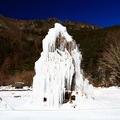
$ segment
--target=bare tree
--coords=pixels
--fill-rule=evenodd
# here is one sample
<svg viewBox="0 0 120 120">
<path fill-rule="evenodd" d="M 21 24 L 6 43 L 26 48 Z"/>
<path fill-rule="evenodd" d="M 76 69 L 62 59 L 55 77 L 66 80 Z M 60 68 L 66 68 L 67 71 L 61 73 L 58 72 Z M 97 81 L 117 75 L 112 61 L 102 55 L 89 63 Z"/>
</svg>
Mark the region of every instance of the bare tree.
<svg viewBox="0 0 120 120">
<path fill-rule="evenodd" d="M 116 39 L 112 40 L 112 41 L 103 53 L 102 56 L 101 60 L 100 61 L 101 64 L 105 67 L 112 70 L 110 71 L 113 71 L 116 78 L 117 77 L 119 80 L 120 78 L 120 40 L 114 40 Z"/>
</svg>

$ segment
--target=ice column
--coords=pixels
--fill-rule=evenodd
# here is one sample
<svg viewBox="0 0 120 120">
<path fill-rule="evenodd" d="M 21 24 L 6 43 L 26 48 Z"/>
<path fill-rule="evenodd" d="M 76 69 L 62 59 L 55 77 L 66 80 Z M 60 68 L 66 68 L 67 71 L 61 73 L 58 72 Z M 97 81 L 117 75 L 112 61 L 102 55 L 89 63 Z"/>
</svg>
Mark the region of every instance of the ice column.
<svg viewBox="0 0 120 120">
<path fill-rule="evenodd" d="M 80 67 L 80 65 L 82 57 L 75 42 L 72 38 L 67 32 L 66 27 L 65 27 L 58 23 L 56 23 L 54 28 L 51 28 L 46 36 L 43 40 L 43 52 L 41 53 L 41 57 L 36 61 L 35 66 L 35 70 L 36 74 L 33 79 L 33 96 L 32 101 L 42 107 L 59 107 L 63 102 L 65 94 L 65 90 L 73 91 L 72 90 L 72 89 L 75 91 L 81 91 L 83 88 L 83 76 Z"/>
</svg>

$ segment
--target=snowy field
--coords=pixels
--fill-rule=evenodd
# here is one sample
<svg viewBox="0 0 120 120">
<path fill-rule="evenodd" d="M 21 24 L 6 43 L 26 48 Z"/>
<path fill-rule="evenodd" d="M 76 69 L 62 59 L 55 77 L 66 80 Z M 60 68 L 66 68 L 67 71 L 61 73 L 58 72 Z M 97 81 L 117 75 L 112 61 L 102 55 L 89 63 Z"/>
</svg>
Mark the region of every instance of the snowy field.
<svg viewBox="0 0 120 120">
<path fill-rule="evenodd" d="M 6 103 L 6 107 L 2 107 L 2 102 L 0 102 L 0 120 L 54 120 L 81 120 L 120 120 L 120 88 L 118 87 L 112 87 L 108 88 L 94 88 L 94 100 L 90 99 L 92 100 L 85 99 L 81 100 L 81 104 L 75 108 L 74 109 L 72 104 L 66 104 L 62 105 L 59 109 L 41 109 L 37 106 L 31 106 L 27 104 L 28 100 L 29 100 L 31 95 L 32 95 L 32 91 L 25 89 L 27 91 L 4 91 L 0 90 L 0 98 Z M 12 90 L 14 89 L 9 89 Z"/>
</svg>

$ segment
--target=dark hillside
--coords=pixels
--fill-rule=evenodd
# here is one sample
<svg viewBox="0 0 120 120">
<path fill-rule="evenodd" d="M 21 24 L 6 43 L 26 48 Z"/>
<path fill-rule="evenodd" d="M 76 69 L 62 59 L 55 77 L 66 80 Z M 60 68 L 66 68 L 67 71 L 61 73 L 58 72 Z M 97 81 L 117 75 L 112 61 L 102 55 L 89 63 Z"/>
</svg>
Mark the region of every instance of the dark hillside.
<svg viewBox="0 0 120 120">
<path fill-rule="evenodd" d="M 102 55 L 106 48 L 113 39 L 117 39 L 117 41 L 120 37 L 120 26 L 115 26 L 107 28 L 101 29 L 100 27 L 86 23 L 77 22 L 73 22 L 68 20 L 64 22 L 62 22 L 55 18 L 51 18 L 46 20 L 17 20 L 0 16 L 0 85 L 7 85 L 12 84 L 18 81 L 22 81 L 23 82 L 27 85 L 31 85 L 32 83 L 32 79 L 34 75 L 34 64 L 35 62 L 39 57 L 42 50 L 42 41 L 45 36 L 50 28 L 53 27 L 56 22 L 60 23 L 67 27 L 68 33 L 73 36 L 73 37 L 80 46 L 80 49 L 82 53 L 83 57 L 82 63 L 81 67 L 83 68 L 85 77 L 89 78 L 89 79 L 95 86 L 104 85 L 103 82 L 103 77 L 101 77 L 101 74 L 99 70 L 100 66 L 99 62 L 102 56 Z"/>
</svg>

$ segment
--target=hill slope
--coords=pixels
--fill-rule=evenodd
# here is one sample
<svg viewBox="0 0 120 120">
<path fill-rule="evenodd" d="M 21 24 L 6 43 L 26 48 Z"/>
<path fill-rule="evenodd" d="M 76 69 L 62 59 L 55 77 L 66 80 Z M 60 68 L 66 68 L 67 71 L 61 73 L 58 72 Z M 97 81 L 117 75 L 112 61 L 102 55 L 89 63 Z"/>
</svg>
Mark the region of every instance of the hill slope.
<svg viewBox="0 0 120 120">
<path fill-rule="evenodd" d="M 68 21 L 62 22 L 55 18 L 51 18 L 46 20 L 17 20 L 0 16 L 0 85 L 5 85 L 12 84 L 18 81 L 22 81 L 23 82 L 27 85 L 31 85 L 32 83 L 32 78 L 34 75 L 34 64 L 37 59 L 38 59 L 42 50 L 42 41 L 43 39 L 46 35 L 49 29 L 55 25 L 53 24 L 57 22 L 67 27 L 68 33 L 73 36 L 73 37 L 77 42 L 77 44 L 80 44 L 80 48 L 83 56 L 82 67 L 84 71 L 85 76 L 90 79 L 93 84 L 96 85 L 101 84 L 102 79 L 100 77 L 99 70 L 98 72 L 99 64 L 99 60 L 101 56 L 101 55 L 109 42 L 111 38 L 110 36 L 114 37 L 119 36 L 120 27 L 119 26 L 102 29 L 100 27 L 93 25 L 85 23 L 76 22 Z"/>
</svg>

